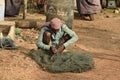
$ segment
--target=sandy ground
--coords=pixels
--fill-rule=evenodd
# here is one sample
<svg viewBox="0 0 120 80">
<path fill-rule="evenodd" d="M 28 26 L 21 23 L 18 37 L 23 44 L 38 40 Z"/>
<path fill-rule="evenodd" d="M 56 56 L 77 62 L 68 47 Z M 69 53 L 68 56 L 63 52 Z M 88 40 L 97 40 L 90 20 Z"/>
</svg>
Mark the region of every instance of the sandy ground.
<svg viewBox="0 0 120 80">
<path fill-rule="evenodd" d="M 75 16 L 73 29 L 77 34 L 79 36 L 79 40 L 75 43 L 71 45 L 66 49 L 68 50 L 79 51 L 83 52 L 87 52 L 94 56 L 93 57 L 93 58 L 95 62 L 95 69 L 93 69 L 89 71 L 81 73 L 73 73 L 69 72 L 63 73 L 50 73 L 46 71 L 43 71 L 38 64 L 30 58 L 27 54 L 31 49 L 37 49 L 35 44 L 39 31 L 37 31 L 33 29 L 22 29 L 22 35 L 24 35 L 24 40 L 16 37 L 15 43 L 19 46 L 21 46 L 22 47 L 18 50 L 8 50 L 0 49 L 0 80 L 120 80 L 120 34 L 120 14 L 115 14 L 111 12 L 113 11 L 103 11 L 102 13 L 98 14 L 95 15 L 95 20 L 93 21 L 82 20 L 77 16 Z M 44 20 L 45 19 L 45 15 L 39 14 L 28 14 L 27 17 L 28 18 L 30 19 L 34 17 L 34 19 L 40 19 Z M 13 19 L 11 18 L 6 18 L 6 20 Z M 16 17 L 19 18 L 21 18 L 21 16 Z"/>
</svg>

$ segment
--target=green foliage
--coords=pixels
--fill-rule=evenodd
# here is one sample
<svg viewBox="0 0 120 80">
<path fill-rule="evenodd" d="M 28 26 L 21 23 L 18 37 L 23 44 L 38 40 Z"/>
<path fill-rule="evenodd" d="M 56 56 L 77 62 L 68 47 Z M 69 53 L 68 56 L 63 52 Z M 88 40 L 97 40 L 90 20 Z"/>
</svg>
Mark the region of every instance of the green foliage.
<svg viewBox="0 0 120 80">
<path fill-rule="evenodd" d="M 16 35 L 20 35 L 21 33 L 20 29 L 18 27 L 17 29 L 16 27 L 15 32 Z"/>
</svg>

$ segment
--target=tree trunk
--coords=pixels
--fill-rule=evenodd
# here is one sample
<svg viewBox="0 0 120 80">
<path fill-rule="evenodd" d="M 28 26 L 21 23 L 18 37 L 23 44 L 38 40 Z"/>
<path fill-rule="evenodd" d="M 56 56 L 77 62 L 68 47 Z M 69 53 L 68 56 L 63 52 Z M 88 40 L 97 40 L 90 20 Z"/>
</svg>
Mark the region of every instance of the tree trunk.
<svg viewBox="0 0 120 80">
<path fill-rule="evenodd" d="M 50 21 L 51 19 L 55 17 L 59 18 L 65 22 L 69 27 L 70 28 L 72 29 L 74 16 L 74 6 L 73 2 L 74 4 L 73 0 L 48 0 L 47 5 L 46 17 L 46 21 Z"/>
</svg>

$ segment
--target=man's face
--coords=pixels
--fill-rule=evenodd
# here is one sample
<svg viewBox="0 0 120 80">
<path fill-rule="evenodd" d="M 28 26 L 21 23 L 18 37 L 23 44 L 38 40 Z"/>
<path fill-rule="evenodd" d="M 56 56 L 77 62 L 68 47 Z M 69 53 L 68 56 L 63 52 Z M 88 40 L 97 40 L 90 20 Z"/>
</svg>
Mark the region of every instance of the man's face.
<svg viewBox="0 0 120 80">
<path fill-rule="evenodd" d="M 56 34 L 59 30 L 61 28 L 58 26 L 61 26 L 56 23 L 51 23 L 52 29 Z"/>
<path fill-rule="evenodd" d="M 52 28 L 53 32 L 57 33 L 59 30 L 60 29 L 56 29 Z"/>
</svg>

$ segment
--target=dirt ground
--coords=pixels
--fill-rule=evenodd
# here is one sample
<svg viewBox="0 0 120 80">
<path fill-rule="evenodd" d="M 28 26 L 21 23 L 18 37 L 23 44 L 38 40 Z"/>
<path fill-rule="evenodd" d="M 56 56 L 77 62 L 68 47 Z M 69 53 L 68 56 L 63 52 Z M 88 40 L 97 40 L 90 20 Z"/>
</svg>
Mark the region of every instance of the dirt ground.
<svg viewBox="0 0 120 80">
<path fill-rule="evenodd" d="M 93 58 L 95 62 L 95 69 L 93 69 L 89 71 L 81 73 L 73 73 L 69 72 L 63 73 L 50 73 L 46 71 L 43 71 L 37 63 L 30 58 L 27 54 L 31 49 L 37 49 L 35 42 L 38 36 L 39 31 L 38 30 L 30 29 L 21 29 L 21 37 L 16 36 L 15 43 L 19 46 L 21 46 L 21 48 L 17 50 L 8 50 L 0 49 L 0 80 L 120 80 L 120 13 L 118 14 L 113 13 L 113 10 L 103 10 L 101 13 L 97 14 L 95 14 L 95 19 L 94 21 L 82 20 L 79 17 L 76 12 L 75 15 L 73 30 L 77 33 L 78 37 L 79 35 L 79 40 L 75 43 L 69 46 L 66 50 L 78 51 L 83 52 L 87 52 L 94 56 L 93 57 Z M 45 15 L 41 14 L 28 14 L 27 17 L 27 19 L 36 19 L 45 20 Z M 12 20 L 13 18 L 14 17 L 6 17 L 5 21 L 6 20 Z M 21 15 L 18 16 L 13 19 L 21 19 Z"/>
</svg>

